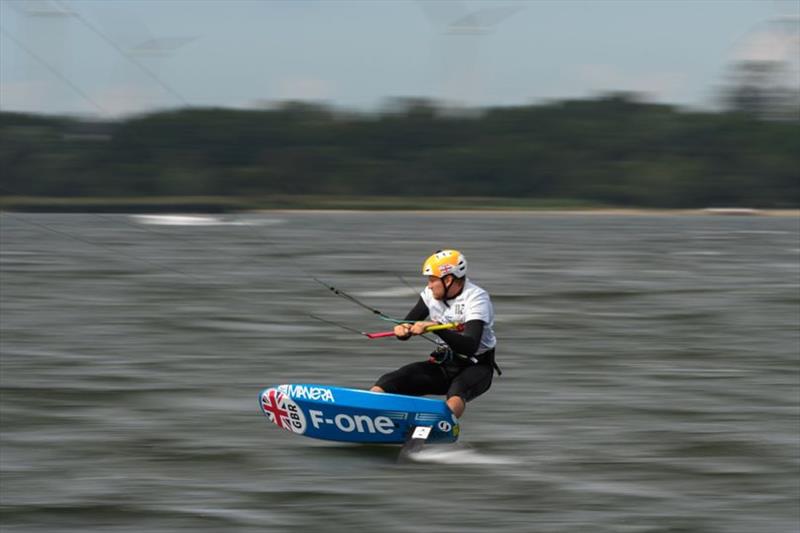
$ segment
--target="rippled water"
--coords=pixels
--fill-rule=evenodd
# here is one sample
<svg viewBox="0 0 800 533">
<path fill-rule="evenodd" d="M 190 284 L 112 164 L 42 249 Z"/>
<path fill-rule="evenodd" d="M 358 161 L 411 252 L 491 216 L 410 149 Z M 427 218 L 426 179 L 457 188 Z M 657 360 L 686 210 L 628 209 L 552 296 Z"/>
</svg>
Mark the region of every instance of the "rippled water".
<svg viewBox="0 0 800 533">
<path fill-rule="evenodd" d="M 800 230 L 798 218 L 550 215 L 525 213 L 478 214 L 274 212 L 223 218 L 170 219 L 99 215 L 2 214 L 0 261 L 0 421 L 0 522 L 3 531 L 262 531 L 613 532 L 796 532 L 800 526 Z M 309 319 L 309 312 L 362 329 L 383 329 L 386 325 L 312 281 L 316 275 L 391 314 L 403 314 L 416 299 L 397 275 L 421 286 L 416 267 L 429 252 L 444 246 L 459 247 L 469 259 L 473 279 L 492 293 L 497 315 L 498 360 L 505 373 L 486 394 L 468 406 L 457 446 L 430 447 L 411 464 L 395 464 L 396 448 L 323 443 L 277 430 L 258 412 L 257 395 L 261 387 L 288 382 L 312 382 L 367 388 L 378 375 L 425 355 L 424 341 L 369 340 Z"/>
</svg>

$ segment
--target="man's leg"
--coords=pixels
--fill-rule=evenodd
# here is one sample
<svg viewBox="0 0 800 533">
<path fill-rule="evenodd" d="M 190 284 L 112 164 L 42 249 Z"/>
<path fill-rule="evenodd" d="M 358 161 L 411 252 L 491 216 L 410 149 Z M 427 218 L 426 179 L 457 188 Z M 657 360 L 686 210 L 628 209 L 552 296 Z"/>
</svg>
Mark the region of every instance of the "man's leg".
<svg viewBox="0 0 800 533">
<path fill-rule="evenodd" d="M 468 367 L 458 374 L 452 382 L 447 393 L 447 404 L 450 409 L 457 418 L 461 417 L 465 409 L 467 402 L 484 393 L 491 385 L 493 374 L 493 370 L 491 366 L 483 364 Z"/>
<path fill-rule="evenodd" d="M 376 392 L 384 392 L 417 396 L 429 394 L 445 394 L 448 389 L 449 382 L 439 365 L 427 362 L 416 362 L 404 366 L 397 370 L 381 376 L 369 391 Z"/>
<path fill-rule="evenodd" d="M 466 405 L 465 401 L 459 396 L 453 396 L 447 400 L 447 404 L 450 409 L 457 418 L 461 417 L 465 409 Z M 382 393 L 386 391 L 379 386 L 375 385 L 370 390 L 371 392 L 375 392 Z"/>
</svg>

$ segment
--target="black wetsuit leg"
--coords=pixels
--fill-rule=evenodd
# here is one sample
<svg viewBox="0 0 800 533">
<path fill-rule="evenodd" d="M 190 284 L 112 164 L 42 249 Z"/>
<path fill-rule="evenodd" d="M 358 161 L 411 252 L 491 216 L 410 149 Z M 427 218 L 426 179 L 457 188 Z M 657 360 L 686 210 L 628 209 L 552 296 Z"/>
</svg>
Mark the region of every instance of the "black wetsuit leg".
<svg viewBox="0 0 800 533">
<path fill-rule="evenodd" d="M 447 393 L 450 381 L 440 365 L 426 361 L 408 364 L 399 369 L 381 376 L 375 384 L 388 393 L 403 394 L 415 396 L 430 395 L 442 395 Z"/>
<path fill-rule="evenodd" d="M 491 385 L 494 371 L 491 363 L 487 362 L 468 366 L 460 371 L 452 380 L 447 391 L 447 397 L 448 399 L 454 396 L 460 396 L 466 403 L 487 391 Z"/>
</svg>

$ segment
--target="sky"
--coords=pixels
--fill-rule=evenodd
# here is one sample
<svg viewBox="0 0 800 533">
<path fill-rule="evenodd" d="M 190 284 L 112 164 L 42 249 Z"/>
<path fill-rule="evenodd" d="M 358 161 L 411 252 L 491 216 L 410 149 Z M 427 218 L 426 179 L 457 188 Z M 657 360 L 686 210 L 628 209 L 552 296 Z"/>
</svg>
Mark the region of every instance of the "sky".
<svg viewBox="0 0 800 533">
<path fill-rule="evenodd" d="M 347 109 L 377 110 L 393 98 L 422 97 L 460 106 L 511 106 L 574 98 L 587 98 L 613 91 L 643 92 L 649 100 L 696 108 L 712 108 L 732 62 L 748 55 L 800 57 L 797 35 L 800 0 L 598 0 L 462 1 L 212 0 L 0 0 L 0 110 L 71 114 L 109 118 L 184 106 L 246 108 L 270 106 L 285 100 L 316 101 Z M 775 42 L 776 20 L 783 21 L 795 40 Z"/>
</svg>

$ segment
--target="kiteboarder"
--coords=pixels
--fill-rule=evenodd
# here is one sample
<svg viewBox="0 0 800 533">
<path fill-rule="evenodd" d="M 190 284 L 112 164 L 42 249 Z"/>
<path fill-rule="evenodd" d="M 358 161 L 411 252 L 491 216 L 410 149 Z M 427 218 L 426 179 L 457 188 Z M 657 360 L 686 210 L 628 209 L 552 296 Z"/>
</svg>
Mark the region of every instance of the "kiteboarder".
<svg viewBox="0 0 800 533">
<path fill-rule="evenodd" d="M 437 346 L 426 361 L 415 362 L 381 376 L 370 390 L 374 392 L 384 392 L 417 396 L 432 394 L 446 396 L 446 403 L 456 417 L 461 417 L 468 402 L 487 391 L 492 383 L 493 370 L 500 371 L 495 362 L 494 310 L 488 293 L 467 279 L 467 259 L 457 249 L 438 250 L 425 260 L 421 273 L 429 279 L 416 304 L 404 318 L 409 322 L 394 326 L 394 335 L 401 340 L 425 333 L 426 328 L 440 323 L 455 322 L 463 325 L 463 331 L 437 330 Z"/>
</svg>

